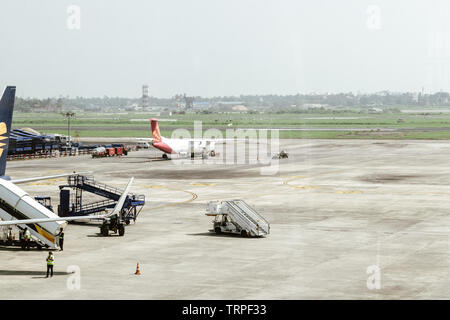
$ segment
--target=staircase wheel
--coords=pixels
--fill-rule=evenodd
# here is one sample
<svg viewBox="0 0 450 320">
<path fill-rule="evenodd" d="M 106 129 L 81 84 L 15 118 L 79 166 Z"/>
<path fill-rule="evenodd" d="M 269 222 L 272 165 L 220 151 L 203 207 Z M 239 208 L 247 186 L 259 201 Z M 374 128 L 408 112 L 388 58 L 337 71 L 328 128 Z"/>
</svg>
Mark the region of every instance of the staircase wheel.
<svg viewBox="0 0 450 320">
<path fill-rule="evenodd" d="M 247 231 L 246 230 L 242 230 L 241 232 L 241 236 L 243 237 L 247 237 L 248 235 Z"/>
<path fill-rule="evenodd" d="M 104 224 L 101 227 L 101 234 L 104 236 L 108 236 L 109 234 L 109 230 L 108 225 Z"/>
<path fill-rule="evenodd" d="M 220 227 L 216 227 L 215 229 L 215 233 L 217 234 L 221 234 L 222 232 Z"/>
<path fill-rule="evenodd" d="M 125 226 L 122 224 L 121 223 L 118 227 L 119 236 L 123 236 L 125 232 Z"/>
</svg>

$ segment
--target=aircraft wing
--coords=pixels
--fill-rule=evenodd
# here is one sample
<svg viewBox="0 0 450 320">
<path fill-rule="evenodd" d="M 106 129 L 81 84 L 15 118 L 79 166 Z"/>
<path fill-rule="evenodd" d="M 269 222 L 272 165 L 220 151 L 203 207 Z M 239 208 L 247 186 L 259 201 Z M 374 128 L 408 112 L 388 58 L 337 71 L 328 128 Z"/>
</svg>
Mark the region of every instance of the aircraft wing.
<svg viewBox="0 0 450 320">
<path fill-rule="evenodd" d="M 94 216 L 61 217 L 55 218 L 50 218 L 28 219 L 20 220 L 0 221 L 0 226 L 10 225 L 27 224 L 41 223 L 59 221 L 87 220 L 98 219 L 104 219 L 110 217 L 115 214 L 119 213 L 123 206 L 134 178 L 133 176 L 129 181 L 126 188 L 112 212 L 107 214 Z"/>
<path fill-rule="evenodd" d="M 78 173 L 74 172 L 72 173 L 61 174 L 55 175 L 46 176 L 36 177 L 26 178 L 22 179 L 18 179 L 10 180 L 12 183 L 17 184 L 25 183 L 43 180 L 53 179 L 58 178 L 65 177 L 76 174 L 84 174 L 89 172 L 80 172 Z"/>
<path fill-rule="evenodd" d="M 112 212 L 111 212 L 106 215 L 107 217 L 112 216 L 116 214 L 119 214 L 122 209 L 132 183 L 133 183 L 134 177 L 132 177 L 129 181 L 126 187 L 124 192 L 122 194 Z"/>
<path fill-rule="evenodd" d="M 48 222 L 61 221 L 65 221 L 93 219 L 102 219 L 106 217 L 106 215 L 98 215 L 96 216 L 92 216 L 70 217 L 48 218 L 32 219 L 16 220 L 4 221 L 0 221 L 0 226 L 12 225 L 27 224 L 43 223 Z"/>
</svg>

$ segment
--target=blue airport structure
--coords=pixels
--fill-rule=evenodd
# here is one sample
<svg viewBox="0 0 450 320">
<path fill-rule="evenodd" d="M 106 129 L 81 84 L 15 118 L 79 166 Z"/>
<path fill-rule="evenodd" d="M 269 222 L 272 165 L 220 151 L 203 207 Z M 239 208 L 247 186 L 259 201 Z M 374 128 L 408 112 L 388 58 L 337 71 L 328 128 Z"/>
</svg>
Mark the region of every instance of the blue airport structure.
<svg viewBox="0 0 450 320">
<path fill-rule="evenodd" d="M 8 149 L 8 155 L 38 154 L 41 153 L 49 153 L 56 150 L 59 150 L 60 145 L 53 136 L 45 135 L 40 135 L 29 132 L 24 130 L 18 129 L 13 129 L 10 134 L 10 139 Z"/>
</svg>

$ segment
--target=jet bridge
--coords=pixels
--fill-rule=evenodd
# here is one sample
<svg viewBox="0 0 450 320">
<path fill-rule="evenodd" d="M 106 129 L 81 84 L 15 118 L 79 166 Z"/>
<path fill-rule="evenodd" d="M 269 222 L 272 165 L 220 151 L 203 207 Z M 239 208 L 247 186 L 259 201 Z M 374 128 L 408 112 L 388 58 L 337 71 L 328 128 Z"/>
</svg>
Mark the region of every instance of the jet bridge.
<svg viewBox="0 0 450 320">
<path fill-rule="evenodd" d="M 11 182 L 0 178 L 0 219 L 7 221 L 14 220 L 50 218 L 58 218 L 58 216 L 35 200 L 23 190 Z M 56 234 L 67 225 L 67 222 L 59 221 L 54 222 L 34 223 L 16 225 L 21 230 L 29 229 L 34 244 L 38 247 L 46 247 L 52 249 L 58 249 Z"/>
<path fill-rule="evenodd" d="M 244 200 L 232 200 L 230 201 L 212 201 L 207 204 L 207 216 L 215 216 L 214 229 L 217 233 L 225 232 L 238 233 L 244 236 L 264 236 L 270 234 L 270 224 L 250 206 Z M 218 220 L 218 216 L 222 216 L 222 221 Z"/>
</svg>

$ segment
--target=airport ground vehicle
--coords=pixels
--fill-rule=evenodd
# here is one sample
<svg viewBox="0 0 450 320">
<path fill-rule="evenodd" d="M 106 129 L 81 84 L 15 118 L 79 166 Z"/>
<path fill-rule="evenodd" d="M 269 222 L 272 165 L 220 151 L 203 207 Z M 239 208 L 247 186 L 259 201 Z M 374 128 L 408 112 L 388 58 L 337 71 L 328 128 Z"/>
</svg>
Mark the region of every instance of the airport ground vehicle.
<svg viewBox="0 0 450 320">
<path fill-rule="evenodd" d="M 207 211 L 206 215 L 215 217 L 213 223 L 214 227 L 213 232 L 219 233 L 228 233 L 239 234 L 244 237 L 250 236 L 255 237 L 264 236 L 270 234 L 270 224 L 250 206 L 244 200 L 232 200 L 228 201 L 212 201 L 207 203 Z"/>
<path fill-rule="evenodd" d="M 118 233 L 119 236 L 123 236 L 125 233 L 125 226 L 122 220 L 117 216 L 112 218 L 107 221 L 105 220 L 103 224 L 101 225 L 100 230 L 101 234 L 104 236 L 108 236 L 110 230 L 114 232 L 114 233 Z"/>
<path fill-rule="evenodd" d="M 113 145 L 109 145 L 107 146 L 103 146 L 93 149 L 92 153 L 92 157 L 95 158 L 118 156 L 126 155 L 128 154 L 128 150 L 122 145 L 118 146 Z"/>
<path fill-rule="evenodd" d="M 51 211 L 54 212 L 52 204 L 51 197 L 47 196 L 37 196 L 33 198 L 42 205 Z"/>
<path fill-rule="evenodd" d="M 138 143 L 137 141 L 137 148 L 140 149 L 148 149 L 150 146 L 151 145 L 147 142 L 143 141 L 139 141 Z"/>
<path fill-rule="evenodd" d="M 111 147 L 98 147 L 94 149 L 92 153 L 92 157 L 95 158 L 108 157 L 116 155 L 116 151 L 115 148 Z"/>
<path fill-rule="evenodd" d="M 101 146 L 92 150 L 92 157 L 95 158 L 103 157 L 107 156 L 106 153 L 106 148 Z"/>
<path fill-rule="evenodd" d="M 78 148 L 79 151 L 92 151 L 97 148 L 102 146 L 98 145 L 80 145 Z"/>
<path fill-rule="evenodd" d="M 68 146 L 71 141 L 72 141 L 72 137 L 59 134 L 54 134 L 51 136 L 53 136 L 57 143 L 61 146 Z"/>
<path fill-rule="evenodd" d="M 288 153 L 284 150 L 282 150 L 278 153 L 276 154 L 271 158 L 276 159 L 287 159 L 288 157 Z"/>
</svg>

